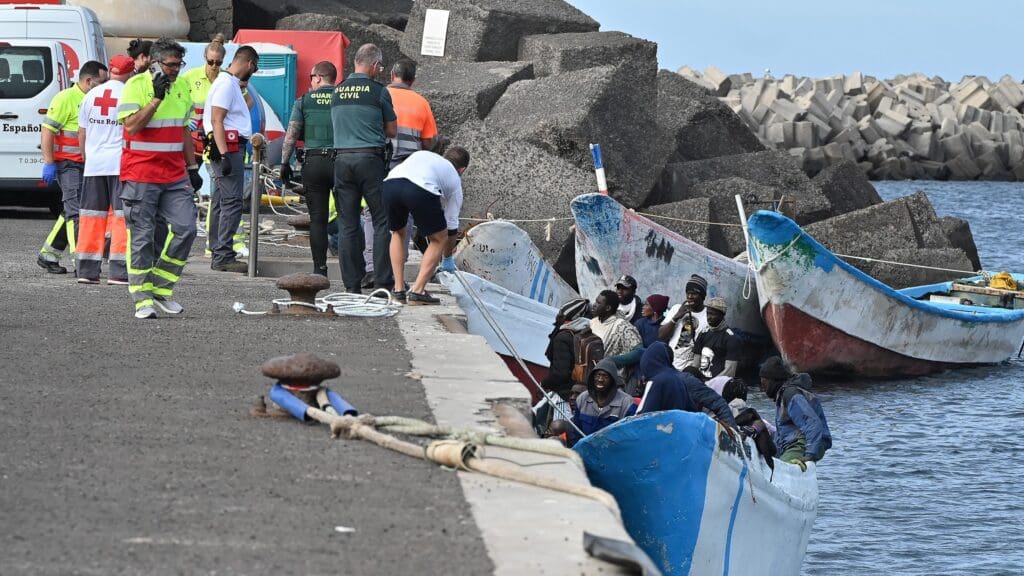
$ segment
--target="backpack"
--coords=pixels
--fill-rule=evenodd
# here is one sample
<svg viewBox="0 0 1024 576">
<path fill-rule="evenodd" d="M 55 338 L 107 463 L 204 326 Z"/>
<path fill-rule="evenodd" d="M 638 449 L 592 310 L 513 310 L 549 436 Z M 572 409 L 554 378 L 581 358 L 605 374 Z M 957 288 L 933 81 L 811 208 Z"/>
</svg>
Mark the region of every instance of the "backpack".
<svg viewBox="0 0 1024 576">
<path fill-rule="evenodd" d="M 573 332 L 573 356 L 574 362 L 571 374 L 571 379 L 574 384 L 587 385 L 587 376 L 591 368 L 604 358 L 605 354 L 603 341 L 591 332 L 587 331 L 583 333 Z"/>
</svg>

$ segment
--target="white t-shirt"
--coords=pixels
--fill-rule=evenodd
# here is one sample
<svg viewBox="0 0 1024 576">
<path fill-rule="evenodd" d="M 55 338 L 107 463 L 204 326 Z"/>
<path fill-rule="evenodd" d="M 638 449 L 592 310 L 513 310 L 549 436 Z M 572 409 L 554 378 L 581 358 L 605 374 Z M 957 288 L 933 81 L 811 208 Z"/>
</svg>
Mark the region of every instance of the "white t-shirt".
<svg viewBox="0 0 1024 576">
<path fill-rule="evenodd" d="M 204 126 L 207 134 L 211 134 L 213 130 L 213 123 L 212 106 L 228 110 L 223 123 L 226 130 L 237 130 L 240 136 L 249 139 L 252 134 L 252 123 L 250 113 L 241 90 L 238 79 L 229 73 L 222 73 L 215 79 L 210 88 L 205 104 L 203 116 Z"/>
<path fill-rule="evenodd" d="M 449 230 L 457 230 L 459 226 L 459 215 L 463 201 L 463 195 L 460 176 L 453 164 L 442 156 L 432 152 L 423 150 L 415 152 L 409 156 L 400 164 L 391 170 L 385 180 L 404 178 L 430 193 L 440 196 L 445 215 L 446 225 Z"/>
<path fill-rule="evenodd" d="M 115 176 L 120 174 L 120 168 L 124 129 L 117 119 L 118 103 L 125 83 L 115 80 L 110 80 L 91 89 L 85 96 L 79 111 L 79 126 L 85 129 L 86 137 L 84 176 Z"/>
<path fill-rule="evenodd" d="M 634 297 L 628 304 L 621 304 L 616 311 L 616 315 L 625 320 L 630 321 L 635 311 L 635 309 L 638 304 L 638 300 Z"/>
<path fill-rule="evenodd" d="M 688 337 L 682 338 L 682 329 L 684 321 L 680 320 L 676 324 L 673 332 L 668 342 L 668 346 L 674 351 L 673 366 L 678 370 L 682 370 L 691 363 L 693 356 L 693 341 Z M 693 339 L 708 329 L 707 316 L 707 308 L 705 307 L 699 312 L 692 312 L 695 327 Z M 671 323 L 672 319 L 680 309 L 682 304 L 676 304 L 670 308 L 662 324 Z"/>
</svg>

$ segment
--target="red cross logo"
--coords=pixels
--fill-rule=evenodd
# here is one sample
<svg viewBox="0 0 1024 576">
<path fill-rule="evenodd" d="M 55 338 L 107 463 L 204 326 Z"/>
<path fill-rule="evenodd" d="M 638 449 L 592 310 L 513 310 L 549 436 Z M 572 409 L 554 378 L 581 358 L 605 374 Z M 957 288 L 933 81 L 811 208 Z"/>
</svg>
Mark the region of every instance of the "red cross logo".
<svg viewBox="0 0 1024 576">
<path fill-rule="evenodd" d="M 101 97 L 97 97 L 94 102 L 95 105 L 101 108 L 101 116 L 108 116 L 108 112 L 110 108 L 116 108 L 118 105 L 118 100 L 111 97 L 112 92 L 111 88 L 104 91 Z"/>
</svg>

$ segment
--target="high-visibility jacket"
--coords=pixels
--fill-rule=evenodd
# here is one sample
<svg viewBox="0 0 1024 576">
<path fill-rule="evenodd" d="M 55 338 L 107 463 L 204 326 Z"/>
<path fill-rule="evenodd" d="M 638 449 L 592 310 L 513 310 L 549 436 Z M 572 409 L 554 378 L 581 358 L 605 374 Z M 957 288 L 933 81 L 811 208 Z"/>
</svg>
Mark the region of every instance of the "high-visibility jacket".
<svg viewBox="0 0 1024 576">
<path fill-rule="evenodd" d="M 213 83 L 207 78 L 205 66 L 202 66 L 191 69 L 180 76 L 187 84 L 193 107 L 190 119 L 190 129 L 199 132 L 201 135 L 204 131 L 203 118 L 205 103 L 211 87 Z M 222 69 L 219 73 L 225 73 Z"/>
<path fill-rule="evenodd" d="M 407 84 L 399 83 L 391 83 L 387 88 L 391 96 L 394 109 L 397 116 L 397 136 L 391 140 L 393 144 L 393 161 L 403 160 L 413 153 L 422 149 L 422 139 L 434 138 L 437 134 L 436 122 L 429 102 L 421 95 L 413 91 Z"/>
<path fill-rule="evenodd" d="M 79 125 L 79 113 L 85 94 L 76 84 L 56 94 L 52 100 L 42 123 L 43 127 L 55 133 L 54 144 L 54 157 L 56 161 L 65 160 L 82 163 L 83 158 L 79 145 L 78 135 Z"/>
<path fill-rule="evenodd" d="M 170 87 L 150 121 L 134 136 L 125 131 L 121 167 L 121 180 L 162 184 L 176 183 L 186 177 L 186 169 L 183 152 L 185 127 L 192 110 L 192 103 L 186 83 L 180 76 Z M 148 71 L 137 75 L 128 80 L 122 93 L 118 109 L 118 120 L 123 123 L 126 118 L 140 110 L 153 99 L 152 73 Z"/>
</svg>

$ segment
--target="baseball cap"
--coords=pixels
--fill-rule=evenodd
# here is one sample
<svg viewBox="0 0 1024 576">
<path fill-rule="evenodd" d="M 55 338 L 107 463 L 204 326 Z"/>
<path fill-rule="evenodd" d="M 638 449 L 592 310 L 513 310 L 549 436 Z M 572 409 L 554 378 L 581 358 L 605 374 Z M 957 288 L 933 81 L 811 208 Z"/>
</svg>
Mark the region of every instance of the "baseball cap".
<svg viewBox="0 0 1024 576">
<path fill-rule="evenodd" d="M 119 75 L 128 74 L 134 71 L 134 62 L 132 58 L 123 54 L 119 54 L 112 57 L 109 61 L 108 68 L 111 75 Z"/>
<path fill-rule="evenodd" d="M 626 275 L 622 275 L 616 282 L 615 287 L 624 286 L 631 289 L 635 290 L 637 287 L 637 282 L 632 276 Z"/>
</svg>

